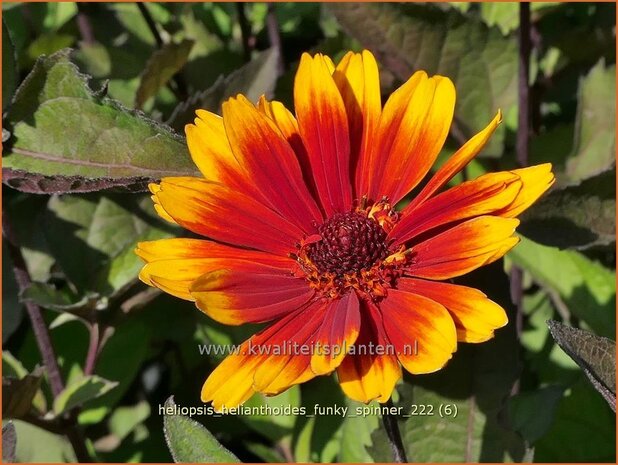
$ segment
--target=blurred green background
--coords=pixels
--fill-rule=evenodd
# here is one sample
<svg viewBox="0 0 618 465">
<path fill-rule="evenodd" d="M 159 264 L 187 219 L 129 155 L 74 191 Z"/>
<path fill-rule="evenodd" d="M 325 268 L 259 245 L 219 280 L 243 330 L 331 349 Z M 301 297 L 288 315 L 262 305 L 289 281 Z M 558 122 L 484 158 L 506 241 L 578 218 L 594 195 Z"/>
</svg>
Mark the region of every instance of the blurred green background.
<svg viewBox="0 0 618 465">
<path fill-rule="evenodd" d="M 302 51 L 322 52 L 337 60 L 348 50 L 371 49 L 379 59 L 383 98 L 418 68 L 451 77 L 458 95 L 454 127 L 439 160 L 439 164 L 502 109 L 505 120 L 481 155 L 453 182 L 516 166 L 518 29 L 518 3 L 363 4 L 269 3 L 182 4 L 3 3 L 3 213 L 10 221 L 34 283 L 20 291 L 14 279 L 8 249 L 3 242 L 3 426 L 11 419 L 17 439 L 15 457 L 18 461 L 73 461 L 76 457 L 66 434 L 75 424 L 93 460 L 112 462 L 165 462 L 173 460 L 164 440 L 161 406 L 171 394 L 179 406 L 199 405 L 201 383 L 220 360 L 199 355 L 198 344 L 241 343 L 256 327 L 223 327 L 199 312 L 192 304 L 150 290 L 136 279 L 141 263 L 132 252 L 137 241 L 187 234 L 157 218 L 144 188 L 149 179 L 173 173 L 194 174 L 183 140 L 183 128 L 198 107 L 218 111 L 222 100 L 241 91 L 254 101 L 263 93 L 292 106 L 293 79 Z M 553 162 L 557 178 L 556 189 L 522 218 L 522 243 L 503 260 L 457 281 L 478 287 L 508 310 L 512 322 L 485 345 L 462 345 L 445 370 L 428 376 L 406 376 L 398 388 L 396 404 L 457 405 L 458 417 L 415 416 L 400 424 L 411 461 L 448 462 L 460 461 L 615 462 L 615 415 L 578 366 L 553 340 L 545 321 L 551 319 L 615 340 L 615 3 L 541 3 L 531 5 L 531 147 L 529 163 Z M 367 462 L 392 460 L 379 417 L 213 416 L 196 419 L 242 461 Z M 22 306 L 26 300 L 41 306 L 67 387 L 63 397 L 53 399 L 41 362 L 31 324 Z M 271 399 L 256 395 L 248 404 L 295 405 L 358 405 L 344 398 L 333 377 L 321 377 Z M 523 329 L 518 342 L 508 273 L 514 265 L 523 269 Z M 93 373 L 83 374 L 93 330 L 100 349 Z M 594 352 L 587 355 L 612 367 L 615 392 L 615 365 Z"/>
</svg>

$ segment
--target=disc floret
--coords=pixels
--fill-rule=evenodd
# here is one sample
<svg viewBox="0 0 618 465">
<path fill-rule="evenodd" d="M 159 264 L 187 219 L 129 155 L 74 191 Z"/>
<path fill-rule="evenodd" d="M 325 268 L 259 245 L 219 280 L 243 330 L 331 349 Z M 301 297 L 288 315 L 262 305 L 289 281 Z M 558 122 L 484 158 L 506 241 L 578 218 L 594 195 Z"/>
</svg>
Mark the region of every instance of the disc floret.
<svg viewBox="0 0 618 465">
<path fill-rule="evenodd" d="M 304 276 L 312 287 L 322 293 L 325 297 L 336 298 L 352 288 L 360 291 L 361 296 L 374 301 L 385 297 L 388 287 L 394 287 L 401 274 L 401 266 L 405 261 L 405 256 L 401 250 L 394 251 L 389 248 L 388 232 L 398 217 L 391 209 L 388 201 L 384 200 L 372 206 L 355 209 L 349 212 L 336 214 L 317 227 L 318 233 L 306 238 L 298 246 L 298 253 L 291 254 L 300 266 L 299 274 Z"/>
</svg>

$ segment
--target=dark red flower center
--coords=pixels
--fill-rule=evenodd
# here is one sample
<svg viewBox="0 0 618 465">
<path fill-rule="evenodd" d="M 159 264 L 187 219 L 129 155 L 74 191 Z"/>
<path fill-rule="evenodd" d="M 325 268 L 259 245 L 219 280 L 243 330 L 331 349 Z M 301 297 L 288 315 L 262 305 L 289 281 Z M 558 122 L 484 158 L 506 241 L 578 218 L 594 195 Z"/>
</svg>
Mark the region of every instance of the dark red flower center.
<svg viewBox="0 0 618 465">
<path fill-rule="evenodd" d="M 362 270 L 371 268 L 375 263 L 387 257 L 389 252 L 386 241 L 387 233 L 374 219 L 357 212 L 351 212 L 343 214 L 336 214 L 317 229 L 322 239 L 307 246 L 307 256 L 313 263 L 320 273 L 332 273 L 340 277 L 350 273 L 357 273 Z"/>
</svg>

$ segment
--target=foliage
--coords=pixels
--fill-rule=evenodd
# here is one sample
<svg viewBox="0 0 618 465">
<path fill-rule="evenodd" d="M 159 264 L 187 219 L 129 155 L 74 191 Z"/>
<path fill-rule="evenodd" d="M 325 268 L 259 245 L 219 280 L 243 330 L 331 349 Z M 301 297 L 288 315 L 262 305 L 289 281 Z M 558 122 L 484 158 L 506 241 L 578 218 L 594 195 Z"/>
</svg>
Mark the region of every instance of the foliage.
<svg viewBox="0 0 618 465">
<path fill-rule="evenodd" d="M 379 415 L 369 412 L 377 403 L 366 406 L 346 399 L 332 376 L 318 378 L 273 397 L 255 396 L 245 404 L 253 409 L 292 406 L 306 414 L 216 415 L 208 410 L 192 417 L 166 413 L 166 408 L 198 406 L 201 383 L 222 357 L 200 355 L 199 344 L 235 344 L 255 333 L 255 326 L 226 327 L 209 319 L 188 303 L 147 288 L 136 279 L 142 263 L 133 252 L 137 242 L 187 234 L 156 216 L 146 185 L 164 176 L 197 174 L 183 139 L 183 126 L 193 120 L 196 107 L 219 111 L 224 100 L 240 92 L 254 102 L 263 94 L 291 105 L 294 72 L 303 51 L 324 52 L 338 60 L 346 50 L 372 49 L 379 60 L 383 100 L 417 68 L 451 77 L 458 94 L 454 124 L 439 163 L 490 121 L 500 107 L 505 120 L 487 147 L 458 179 L 516 167 L 518 42 L 519 11 L 517 3 L 299 3 L 144 3 L 3 3 L 3 213 L 9 220 L 32 281 L 26 288 L 14 279 L 9 243 L 3 243 L 3 461 L 71 462 L 86 452 L 94 461 L 137 462 L 385 462 L 393 459 Z M 615 462 L 615 416 L 606 400 L 615 402 L 615 5 L 610 3 L 542 3 L 531 4 L 535 35 L 530 76 L 532 120 L 529 163 L 552 162 L 557 175 L 556 187 L 521 218 L 521 242 L 504 260 L 456 281 L 480 289 L 508 310 L 510 324 L 483 345 L 462 344 L 451 362 L 437 374 L 403 377 L 393 399 L 409 415 L 398 420 L 409 459 L 422 462 L 480 461 Z M 30 320 L 22 307 L 37 304 L 49 330 L 64 385 L 54 396 Z M 516 310 L 509 293 L 509 274 L 515 265 L 523 271 L 520 335 L 516 333 Z M 314 415 L 314 407 L 347 407 L 348 415 Z M 84 449 L 76 448 L 75 431 Z"/>
</svg>

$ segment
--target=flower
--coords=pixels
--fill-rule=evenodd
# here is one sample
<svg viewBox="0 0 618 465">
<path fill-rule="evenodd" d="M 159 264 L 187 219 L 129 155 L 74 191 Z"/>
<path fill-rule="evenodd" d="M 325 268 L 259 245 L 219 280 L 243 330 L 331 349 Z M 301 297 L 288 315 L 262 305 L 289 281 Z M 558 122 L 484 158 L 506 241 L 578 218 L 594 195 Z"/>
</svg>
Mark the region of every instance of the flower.
<svg viewBox="0 0 618 465">
<path fill-rule="evenodd" d="M 381 105 L 377 63 L 370 52 L 349 53 L 335 66 L 327 56 L 303 54 L 294 84 L 295 116 L 280 103 L 262 98 L 256 106 L 240 95 L 223 103 L 222 117 L 199 109 L 194 123 L 185 127 L 191 157 L 205 178 L 170 177 L 150 186 L 158 214 L 209 240 L 178 238 L 139 243 L 137 253 L 147 262 L 139 276 L 146 283 L 181 298 L 195 302 L 199 309 L 222 324 L 271 323 L 243 344 L 240 351 L 227 357 L 206 380 L 200 397 L 218 410 L 238 406 L 257 391 L 272 396 L 311 378 L 336 371 L 340 385 L 349 397 L 363 402 L 388 400 L 404 368 L 415 375 L 440 370 L 456 350 L 458 342 L 483 342 L 508 321 L 504 310 L 479 290 L 442 281 L 457 277 L 500 258 L 516 244 L 517 216 L 541 196 L 555 181 L 549 164 L 488 174 L 447 189 L 441 189 L 482 149 L 502 119 L 499 111 L 489 125 L 460 148 L 399 212 L 393 208 L 425 178 L 445 142 L 455 107 L 455 88 L 449 78 L 416 72 Z"/>
</svg>

